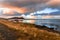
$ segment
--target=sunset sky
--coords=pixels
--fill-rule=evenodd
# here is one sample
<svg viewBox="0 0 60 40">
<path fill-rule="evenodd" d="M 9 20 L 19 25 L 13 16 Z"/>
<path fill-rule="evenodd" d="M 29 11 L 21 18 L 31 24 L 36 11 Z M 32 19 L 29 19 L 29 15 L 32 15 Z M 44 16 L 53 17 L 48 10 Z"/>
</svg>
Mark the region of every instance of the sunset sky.
<svg viewBox="0 0 60 40">
<path fill-rule="evenodd" d="M 58 12 L 55 14 L 59 13 L 60 15 L 60 0 L 0 0 L 0 17 L 9 18 L 9 16 L 3 16 L 5 15 L 14 15 L 16 12 L 19 16 L 19 14 L 23 14 L 22 16 L 24 16 L 26 18 L 33 18 L 31 19 L 36 18 L 53 18 L 53 16 L 48 16 L 50 15 L 46 16 L 41 17 L 43 16 L 39 17 L 41 16 L 35 17 L 37 16 L 30 16 L 36 14 L 37 13 L 38 14 L 47 13 Z M 25 16 L 24 14 L 29 14 L 30 15 Z M 32 20 L 33 24 L 35 21 L 36 20 Z M 1 17 L 1 15 L 2 15 L 2 16 Z M 15 14 L 15 16 L 16 16 L 16 15 Z M 11 16 L 11 17 L 12 17 L 13 16 Z M 29 21 L 28 20 L 28 22 L 29 22 Z"/>
<path fill-rule="evenodd" d="M 13 10 L 13 11 L 17 11 L 17 12 L 22 14 L 25 13 L 29 13 L 37 11 L 42 10 L 46 8 L 50 8 L 55 9 L 53 8 L 58 9 L 60 9 L 60 0 L 0 0 L 0 9 L 3 8 L 8 8 Z M 9 10 L 10 11 L 11 13 L 11 10 Z M 9 14 L 10 14 L 10 13 L 9 12 Z"/>
</svg>

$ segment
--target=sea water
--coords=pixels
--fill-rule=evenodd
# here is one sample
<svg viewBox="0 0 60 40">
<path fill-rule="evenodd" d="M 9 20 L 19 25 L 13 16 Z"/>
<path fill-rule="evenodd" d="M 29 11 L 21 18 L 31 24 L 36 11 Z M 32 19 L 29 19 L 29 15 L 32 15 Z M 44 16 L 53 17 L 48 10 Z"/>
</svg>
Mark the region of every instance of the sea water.
<svg viewBox="0 0 60 40">
<path fill-rule="evenodd" d="M 60 31 L 60 19 L 38 19 L 40 20 L 36 20 L 35 24 L 38 25 L 42 25 L 43 26 L 44 25 L 48 27 L 49 28 L 54 28 L 54 30 Z"/>
</svg>

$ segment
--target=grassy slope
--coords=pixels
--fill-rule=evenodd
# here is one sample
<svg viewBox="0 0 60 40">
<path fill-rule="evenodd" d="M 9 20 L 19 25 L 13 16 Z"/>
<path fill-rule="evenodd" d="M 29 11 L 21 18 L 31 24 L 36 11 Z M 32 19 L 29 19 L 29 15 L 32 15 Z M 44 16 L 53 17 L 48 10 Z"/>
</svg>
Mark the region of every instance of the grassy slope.
<svg viewBox="0 0 60 40">
<path fill-rule="evenodd" d="M 47 30 L 47 28 L 43 28 L 42 29 L 40 28 L 40 29 L 36 28 L 37 26 L 33 24 L 26 24 L 26 23 L 14 23 L 14 22 L 11 22 L 6 20 L 2 20 L 1 18 L 0 22 L 2 26 L 4 24 L 5 28 L 3 26 L 4 29 L 3 32 L 1 32 L 1 30 L 0 30 L 0 35 L 2 36 L 0 37 L 0 39 L 2 39 L 2 40 L 60 40 L 60 34 L 56 32 L 54 32 L 50 30 L 50 31 Z M 7 30 L 6 30 L 7 29 Z M 6 30 L 6 31 L 5 30 Z M 3 33 L 4 32 L 4 33 Z M 2 33 L 3 33 L 3 34 Z M 1 35 L 2 34 L 2 35 Z M 5 35 L 4 34 L 5 34 Z M 7 34 L 7 35 L 6 34 Z"/>
</svg>

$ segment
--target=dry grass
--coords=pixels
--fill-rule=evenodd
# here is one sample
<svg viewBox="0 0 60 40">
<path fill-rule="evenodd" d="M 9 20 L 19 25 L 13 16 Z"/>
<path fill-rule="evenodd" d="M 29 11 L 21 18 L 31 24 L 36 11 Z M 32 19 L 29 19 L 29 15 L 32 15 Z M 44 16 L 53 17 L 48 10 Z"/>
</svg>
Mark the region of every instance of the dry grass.
<svg viewBox="0 0 60 40">
<path fill-rule="evenodd" d="M 2 40 L 60 40 L 60 34 L 56 32 L 51 31 L 51 32 L 46 29 L 45 30 L 43 28 L 41 29 L 36 28 L 36 25 L 33 24 L 27 24 L 27 23 L 14 23 L 14 22 L 10 22 L 10 21 L 4 20 L 2 19 L 0 21 L 1 24 L 4 25 L 6 28 L 5 30 L 7 31 L 5 31 L 3 29 L 4 33 L 2 34 L 2 32 L 0 32 L 2 34 L 1 36 L 1 38 L 3 38 Z M 4 36 L 4 33 L 5 33 L 6 36 Z M 4 28 L 4 27 L 3 28 Z M 7 29 L 7 30 L 6 29 Z M 7 35 L 6 34 L 7 34 Z M 4 38 L 3 38 L 4 37 Z M 9 38 L 9 39 L 8 39 Z"/>
</svg>

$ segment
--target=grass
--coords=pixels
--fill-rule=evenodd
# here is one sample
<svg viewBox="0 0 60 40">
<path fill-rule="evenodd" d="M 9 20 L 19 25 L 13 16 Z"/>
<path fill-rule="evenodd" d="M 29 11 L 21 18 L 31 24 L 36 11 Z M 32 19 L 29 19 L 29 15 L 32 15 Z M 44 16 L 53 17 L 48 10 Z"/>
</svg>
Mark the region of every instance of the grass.
<svg viewBox="0 0 60 40">
<path fill-rule="evenodd" d="M 14 23 L 14 22 L 11 22 L 7 20 L 4 20 L 2 19 L 0 20 L 0 23 L 1 25 L 4 25 L 0 27 L 0 40 L 60 40 L 60 33 L 53 30 L 51 30 L 45 27 L 41 27 L 40 25 L 39 28 L 37 28 L 38 26 L 33 24 L 28 24 L 28 23 Z M 3 28 L 2 28 L 3 27 Z M 2 30 L 3 29 L 3 30 Z"/>
</svg>

